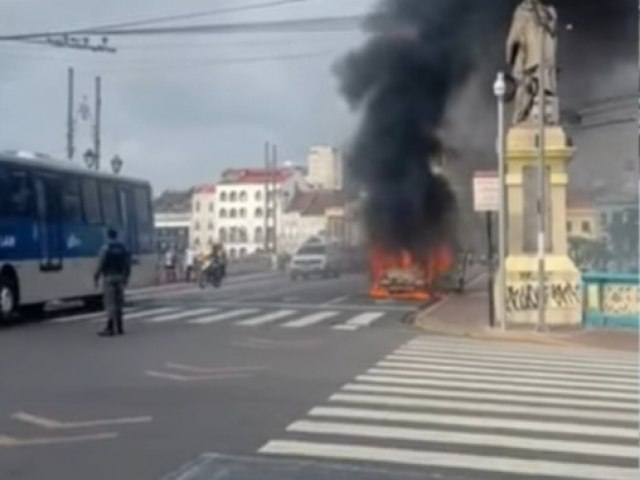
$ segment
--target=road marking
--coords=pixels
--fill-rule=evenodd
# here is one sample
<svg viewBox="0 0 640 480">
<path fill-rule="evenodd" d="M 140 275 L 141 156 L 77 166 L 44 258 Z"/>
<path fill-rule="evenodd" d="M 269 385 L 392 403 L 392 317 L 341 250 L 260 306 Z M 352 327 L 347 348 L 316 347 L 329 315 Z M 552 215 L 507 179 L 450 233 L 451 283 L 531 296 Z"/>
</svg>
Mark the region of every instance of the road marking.
<svg viewBox="0 0 640 480">
<path fill-rule="evenodd" d="M 263 325 L 269 323 L 294 315 L 297 312 L 293 310 L 281 310 L 244 320 L 236 323 L 236 325 L 241 326 L 247 326 L 245 327 Z"/>
<path fill-rule="evenodd" d="M 328 306 L 329 305 L 333 305 L 341 303 L 349 299 L 351 297 L 349 296 L 340 296 L 323 303 L 322 305 Z"/>
<path fill-rule="evenodd" d="M 130 424 L 147 423 L 153 421 L 151 416 L 128 417 L 109 419 L 100 419 L 84 421 L 67 422 L 63 422 L 40 416 L 33 415 L 25 412 L 17 412 L 11 416 L 12 419 L 47 429 L 64 429 L 87 428 L 105 426 Z"/>
<path fill-rule="evenodd" d="M 503 456 L 486 456 L 466 454 L 429 452 L 394 448 L 385 448 L 343 444 L 277 440 L 269 442 L 259 450 L 259 453 L 287 456 L 298 456 L 302 457 L 382 462 L 429 467 L 445 468 L 504 473 L 510 475 L 531 475 L 533 471 L 538 477 L 559 477 L 584 480 L 637 480 L 638 472 L 637 468 L 610 467 L 595 465 L 553 461 L 516 459 Z"/>
<path fill-rule="evenodd" d="M 258 309 L 240 309 L 226 312 L 220 314 L 198 319 L 189 321 L 186 323 L 197 325 L 209 324 L 245 316 L 253 314 L 259 311 Z"/>
<path fill-rule="evenodd" d="M 173 373 L 156 371 L 152 370 L 146 370 L 145 374 L 151 377 L 183 382 L 191 382 L 204 381 L 219 380 L 241 378 L 245 378 L 251 375 L 247 373 L 223 373 L 208 375 L 194 375 L 190 376 Z"/>
<path fill-rule="evenodd" d="M 102 312 L 90 313 L 91 314 L 72 315 L 58 318 L 51 320 L 51 323 L 58 324 L 71 323 L 75 322 L 88 321 L 98 319 L 103 319 L 106 317 L 106 313 L 101 311 Z M 125 313 L 138 310 L 130 307 L 125 309 Z"/>
<path fill-rule="evenodd" d="M 501 371 L 522 372 L 549 372 L 550 375 L 561 374 L 587 374 L 593 378 L 598 378 L 599 381 L 605 381 L 609 380 L 613 381 L 622 380 L 637 381 L 637 375 L 609 372 L 601 372 L 588 369 L 581 369 L 577 366 L 573 367 L 561 367 L 545 365 L 543 370 L 539 365 L 533 364 L 529 365 L 525 364 L 519 365 L 508 364 L 498 361 L 484 360 L 477 357 L 468 360 L 456 358 L 451 358 L 445 355 L 432 356 L 424 357 L 401 353 L 388 355 L 385 359 L 389 361 L 406 362 L 410 362 L 414 365 L 431 365 L 454 366 L 491 367 Z"/>
<path fill-rule="evenodd" d="M 523 378 L 517 375 L 491 375 L 469 374 L 428 371 L 405 370 L 393 369 L 373 368 L 367 371 L 367 374 L 384 376 L 393 375 L 408 377 L 433 378 L 464 380 L 473 380 L 489 382 L 500 382 L 503 384 L 517 384 L 551 386 L 570 386 L 577 392 L 593 389 L 600 390 L 630 392 L 631 398 L 638 398 L 638 387 L 630 385 L 604 384 L 596 381 L 592 382 L 563 380 L 528 378 Z"/>
<path fill-rule="evenodd" d="M 332 328 L 339 330 L 345 330 L 352 331 L 356 330 L 360 328 L 369 326 L 375 321 L 384 316 L 386 314 L 383 312 L 367 312 L 357 315 L 346 322 L 342 325 L 337 325 Z"/>
<path fill-rule="evenodd" d="M 160 308 L 154 308 L 138 312 L 131 315 L 125 315 L 124 320 L 131 320 L 154 316 L 155 315 L 159 315 L 171 313 L 180 311 L 180 309 L 176 307 L 164 307 Z"/>
<path fill-rule="evenodd" d="M 167 364 L 167 368 L 186 371 L 194 373 L 198 373 L 205 374 L 242 372 L 259 371 L 267 369 L 267 367 L 261 366 L 253 366 L 231 367 L 199 367 L 170 362 Z"/>
<path fill-rule="evenodd" d="M 434 371 L 445 371 L 463 373 L 496 374 L 507 377 L 510 375 L 516 375 L 520 377 L 551 379 L 580 380 L 596 380 L 592 375 L 583 374 L 561 373 L 542 371 L 519 371 L 507 369 L 503 369 L 497 366 L 490 368 L 480 366 L 476 367 L 466 366 L 454 366 L 423 363 L 411 363 L 404 361 L 391 361 L 388 359 L 378 363 L 376 366 L 384 368 L 421 370 Z M 622 384 L 638 387 L 638 380 L 633 378 L 620 379 L 604 377 L 598 377 L 597 381 L 605 383 Z"/>
<path fill-rule="evenodd" d="M 584 410 L 572 408 L 547 408 L 536 405 L 508 405 L 496 403 L 479 403 L 475 401 L 465 401 L 446 399 L 440 400 L 378 395 L 363 395 L 338 393 L 331 396 L 329 401 L 353 404 L 374 405 L 423 408 L 428 409 L 457 410 L 464 412 L 469 412 L 507 414 L 518 414 L 545 417 L 561 417 L 568 418 L 605 420 L 634 423 L 638 424 L 638 415 L 634 413 L 614 412 L 598 410 Z"/>
<path fill-rule="evenodd" d="M 18 438 L 0 435 L 0 447 L 9 448 L 14 448 L 35 446 L 70 443 L 74 443 L 107 440 L 111 440 L 118 437 L 118 433 L 97 433 L 99 434 L 82 435 L 63 437 L 49 437 L 27 438 Z"/>
<path fill-rule="evenodd" d="M 631 403 L 598 400 L 570 398 L 562 397 L 553 397 L 533 395 L 516 395 L 500 393 L 491 393 L 480 391 L 448 390 L 433 386 L 427 389 L 423 388 L 361 384 L 348 384 L 343 387 L 342 391 L 373 393 L 409 395 L 424 397 L 447 398 L 456 398 L 480 401 L 489 401 L 560 406 L 595 408 L 623 411 L 636 414 L 638 410 L 637 402 Z"/>
<path fill-rule="evenodd" d="M 608 399 L 629 400 L 633 402 L 637 405 L 638 398 L 638 394 L 611 392 L 604 392 L 596 390 L 577 390 L 569 388 L 557 388 L 543 387 L 536 385 L 494 384 L 488 384 L 484 382 L 441 380 L 440 379 L 418 378 L 386 376 L 376 375 L 361 375 L 355 378 L 360 382 L 429 386 L 444 386 L 457 388 L 513 392 L 520 392 L 546 394 L 552 394 L 585 397 L 589 398 L 594 397 Z"/>
<path fill-rule="evenodd" d="M 288 427 L 286 431 L 303 433 L 334 435 L 353 437 L 363 437 L 379 439 L 387 439 L 456 445 L 490 447 L 531 450 L 582 455 L 592 455 L 636 459 L 639 450 L 635 446 L 548 439 L 541 439 L 504 435 L 460 432 L 440 430 L 381 426 L 352 423 L 345 423 L 310 421 L 296 421 Z"/>
<path fill-rule="evenodd" d="M 398 350 L 393 354 L 399 354 L 424 357 L 429 358 L 432 356 L 440 358 L 451 358 L 473 360 L 482 356 L 482 359 L 501 362 L 507 365 L 516 365 L 520 364 L 531 365 L 575 367 L 586 371 L 609 372 L 616 373 L 625 372 L 637 375 L 637 368 L 620 366 L 609 366 L 596 363 L 591 364 L 586 362 L 578 361 L 546 359 L 540 356 L 536 357 L 516 356 L 505 357 L 495 353 L 463 352 L 453 351 L 445 347 L 441 348 L 420 349 L 406 347 Z"/>
<path fill-rule="evenodd" d="M 633 428 L 613 427 L 579 424 L 501 418 L 495 418 L 483 416 L 466 416 L 383 410 L 376 410 L 336 407 L 316 407 L 309 412 L 309 416 L 369 420 L 375 420 L 433 424 L 439 425 L 486 428 L 495 428 L 519 431 L 558 433 L 589 436 L 602 436 L 638 440 L 639 436 L 637 427 Z"/>
<path fill-rule="evenodd" d="M 156 317 L 144 320 L 145 323 L 165 323 L 187 318 L 195 317 L 199 315 L 211 313 L 218 311 L 218 308 L 199 308 L 201 309 L 188 310 Z"/>
<path fill-rule="evenodd" d="M 543 358 L 555 361 L 570 361 L 591 364 L 598 366 L 604 366 L 612 368 L 635 368 L 637 371 L 637 358 L 617 359 L 612 359 L 606 356 L 601 356 L 587 355 L 576 353 L 572 354 L 559 351 L 557 352 L 552 348 L 544 350 L 530 350 L 516 349 L 505 346 L 497 348 L 495 344 L 488 343 L 484 344 L 478 344 L 474 343 L 462 344 L 436 341 L 432 342 L 422 342 L 411 342 L 404 347 L 407 349 L 426 352 L 435 350 L 438 351 L 445 350 L 449 352 L 471 353 L 483 355 L 490 354 L 493 356 L 509 358 L 521 358 L 538 359 Z"/>
<path fill-rule="evenodd" d="M 285 328 L 302 328 L 316 324 L 317 324 L 329 318 L 331 318 L 339 314 L 339 312 L 333 311 L 327 311 L 323 312 L 320 312 L 308 315 L 296 320 L 281 325 Z"/>
</svg>

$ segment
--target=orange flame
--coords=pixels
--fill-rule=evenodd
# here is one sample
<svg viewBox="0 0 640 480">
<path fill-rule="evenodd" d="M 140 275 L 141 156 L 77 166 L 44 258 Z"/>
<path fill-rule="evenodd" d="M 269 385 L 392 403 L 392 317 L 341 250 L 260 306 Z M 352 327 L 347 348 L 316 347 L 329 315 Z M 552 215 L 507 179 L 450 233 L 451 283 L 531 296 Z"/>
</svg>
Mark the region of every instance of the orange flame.
<svg viewBox="0 0 640 480">
<path fill-rule="evenodd" d="M 397 253 L 386 252 L 378 248 L 372 249 L 370 256 L 371 282 L 370 297 L 378 299 L 399 299 L 425 302 L 435 297 L 435 284 L 438 278 L 453 266 L 453 257 L 449 248 L 442 247 L 434 250 L 421 262 L 413 258 L 409 252 L 404 251 Z"/>
</svg>

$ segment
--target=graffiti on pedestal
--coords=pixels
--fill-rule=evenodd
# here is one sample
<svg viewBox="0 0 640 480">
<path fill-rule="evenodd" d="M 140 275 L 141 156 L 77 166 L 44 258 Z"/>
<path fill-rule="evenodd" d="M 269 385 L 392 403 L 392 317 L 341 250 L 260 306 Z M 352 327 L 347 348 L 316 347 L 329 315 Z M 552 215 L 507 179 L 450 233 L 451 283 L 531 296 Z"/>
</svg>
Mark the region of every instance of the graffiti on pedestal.
<svg viewBox="0 0 640 480">
<path fill-rule="evenodd" d="M 639 311 L 639 303 L 640 301 L 639 288 L 637 284 L 608 284 L 603 286 L 602 295 L 602 309 L 604 314 L 627 315 L 637 315 Z"/>
<path fill-rule="evenodd" d="M 519 282 L 509 282 L 507 286 L 506 299 L 507 311 L 518 312 L 537 310 L 539 306 L 539 286 L 536 278 L 529 274 L 523 274 Z M 579 307 L 581 304 L 581 287 L 579 283 L 572 281 L 550 277 L 546 277 L 544 289 L 544 300 L 547 308 L 558 309 L 567 309 Z"/>
</svg>

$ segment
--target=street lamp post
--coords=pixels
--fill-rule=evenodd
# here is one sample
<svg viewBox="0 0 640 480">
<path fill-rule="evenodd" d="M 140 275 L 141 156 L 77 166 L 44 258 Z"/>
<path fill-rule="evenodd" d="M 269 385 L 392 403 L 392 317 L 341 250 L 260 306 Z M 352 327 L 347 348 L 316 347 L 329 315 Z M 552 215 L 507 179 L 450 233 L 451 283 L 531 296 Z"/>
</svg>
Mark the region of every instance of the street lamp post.
<svg viewBox="0 0 640 480">
<path fill-rule="evenodd" d="M 505 103 L 506 87 L 505 74 L 502 72 L 498 72 L 493 88 L 497 101 L 498 120 L 497 143 L 498 164 L 499 194 L 498 221 L 499 225 L 498 246 L 499 261 L 498 265 L 499 271 L 498 277 L 499 283 L 497 290 L 498 307 L 497 311 L 502 331 L 506 329 L 507 316 L 506 301 L 506 235 L 507 228 L 506 221 L 506 172 L 505 159 L 506 155 L 505 134 Z"/>
<path fill-rule="evenodd" d="M 95 153 L 90 149 L 89 149 L 84 153 L 83 158 L 88 169 L 98 170 L 97 159 Z"/>
<path fill-rule="evenodd" d="M 115 175 L 119 174 L 123 166 L 124 162 L 120 156 L 116 154 L 113 158 L 112 157 L 111 164 L 112 171 Z"/>
</svg>

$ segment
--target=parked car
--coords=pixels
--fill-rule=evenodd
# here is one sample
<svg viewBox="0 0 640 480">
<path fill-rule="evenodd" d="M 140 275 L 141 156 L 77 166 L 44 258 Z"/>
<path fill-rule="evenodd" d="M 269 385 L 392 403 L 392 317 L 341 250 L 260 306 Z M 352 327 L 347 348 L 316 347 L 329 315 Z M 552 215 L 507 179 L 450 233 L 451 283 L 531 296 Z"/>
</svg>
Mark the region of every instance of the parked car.
<svg viewBox="0 0 640 480">
<path fill-rule="evenodd" d="M 336 278 L 340 276 L 342 268 L 340 250 L 338 244 L 326 243 L 316 243 L 302 246 L 293 256 L 289 265 L 289 269 L 290 275 L 293 280 L 300 278 L 308 278 L 314 275 L 320 275 L 325 278 L 334 277 Z"/>
</svg>

